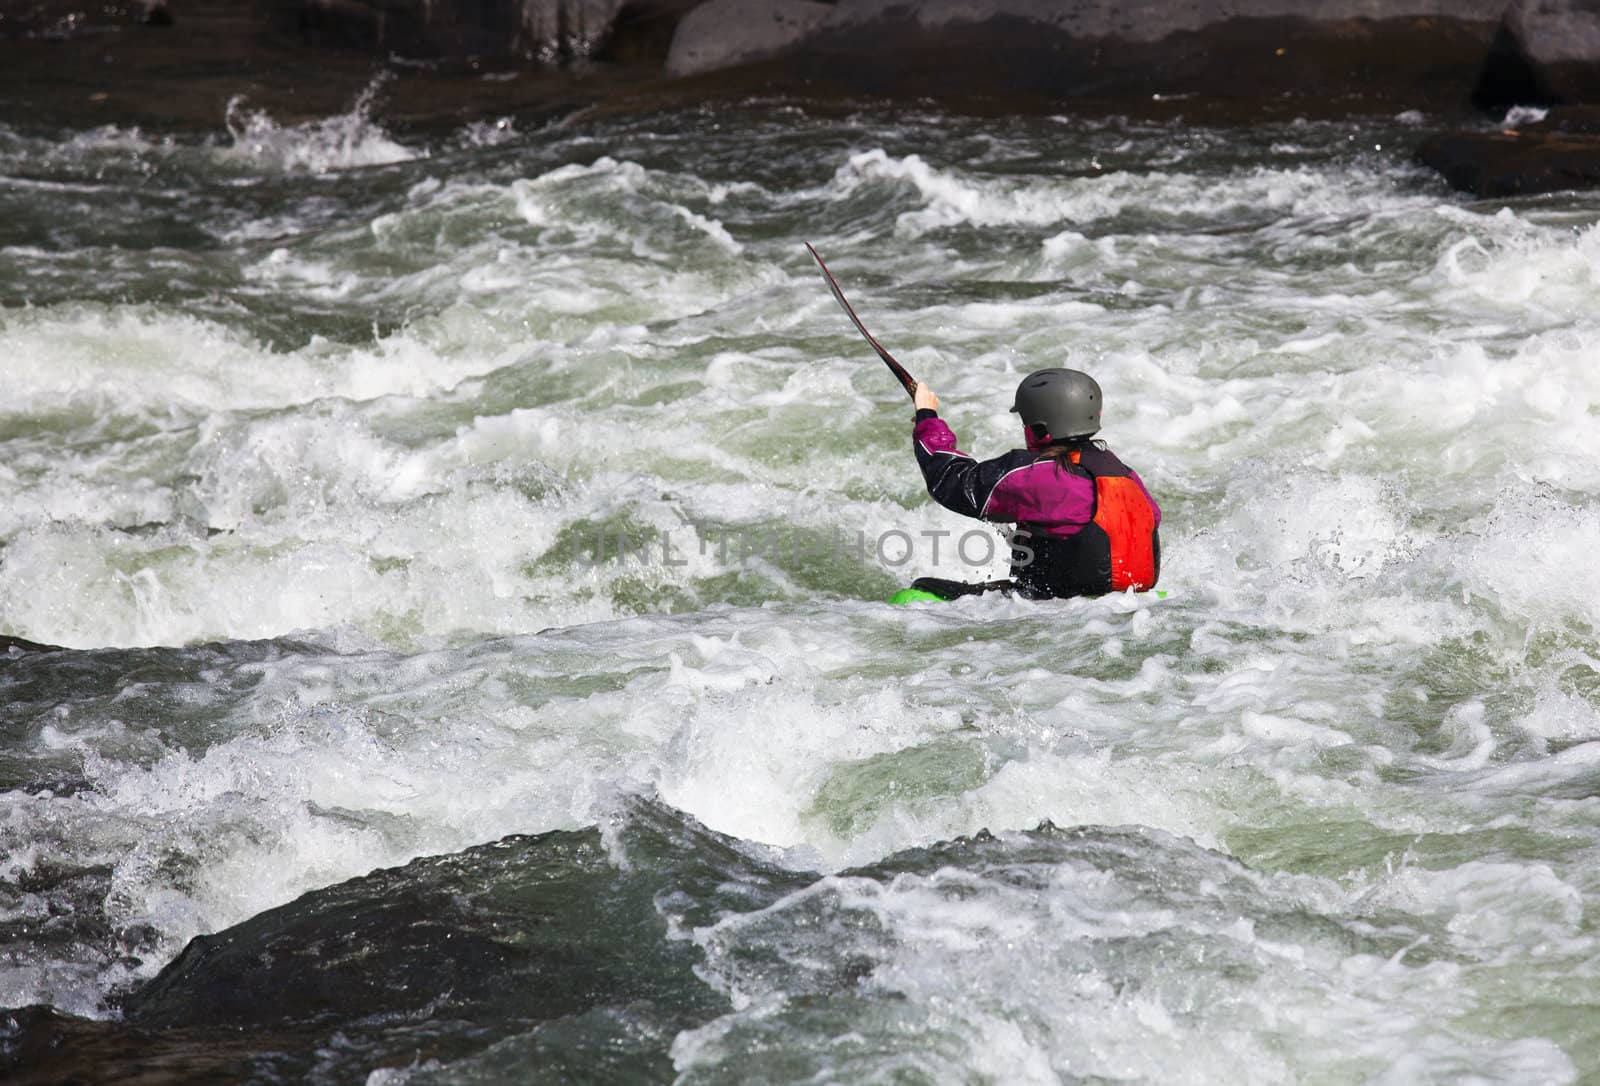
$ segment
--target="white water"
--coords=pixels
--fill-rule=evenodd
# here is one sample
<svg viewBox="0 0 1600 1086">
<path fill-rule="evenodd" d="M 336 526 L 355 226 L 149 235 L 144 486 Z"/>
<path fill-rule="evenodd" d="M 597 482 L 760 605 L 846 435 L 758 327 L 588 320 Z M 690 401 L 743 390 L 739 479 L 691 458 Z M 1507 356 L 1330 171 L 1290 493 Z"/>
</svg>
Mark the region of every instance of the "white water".
<svg viewBox="0 0 1600 1086">
<path fill-rule="evenodd" d="M 629 124 L 409 149 L 357 116 L 297 130 L 240 114 L 229 146 L 175 147 L 123 132 L 57 150 L 59 181 L 147 200 L 136 175 L 195 190 L 193 226 L 221 248 L 151 245 L 117 272 L 138 298 L 35 296 L 62 254 L 20 243 L 0 320 L 0 632 L 79 648 L 295 637 L 310 642 L 255 661 L 219 660 L 187 679 L 130 677 L 117 695 L 31 704 L 22 758 L 81 765 L 83 790 L 18 789 L 0 797 L 0 874 L 13 884 L 41 867 L 109 864 L 112 922 L 155 931 L 139 966 L 35 953 L 0 968 L 0 1005 L 40 1001 L 97 1014 L 112 987 L 152 973 L 190 938 L 370 868 L 516 833 L 594 824 L 624 791 L 649 791 L 721 832 L 778 849 L 789 864 L 835 871 L 955 835 L 1077 825 L 1147 826 L 1172 847 L 1123 870 L 1056 864 L 1031 882 L 958 869 L 877 886 L 843 875 L 763 913 L 691 933 L 737 1010 L 674 1044 L 686 1080 L 730 1080 L 762 1035 L 842 1081 L 889 1072 L 898 1035 L 939 1054 L 926 1073 L 993 1080 L 1570 1082 L 1600 1072 L 1594 901 L 1600 510 L 1596 204 L 1575 198 L 1473 207 L 1404 165 L 1392 132 L 1354 145 L 1335 128 L 1289 126 L 1242 148 L 1232 133 L 923 119 L 686 117 L 660 137 Z M 908 407 L 822 288 L 800 241 L 815 241 L 877 335 L 939 392 L 964 448 L 987 455 L 1011 446 L 1010 390 L 1023 372 L 1064 361 L 1093 371 L 1107 390 L 1107 437 L 1164 503 L 1164 601 L 1134 598 L 891 609 L 872 601 L 913 575 L 996 576 L 918 547 L 911 561 L 718 556 L 717 535 L 739 527 L 867 533 L 968 528 L 925 500 L 907 447 Z M 844 1023 L 806 1019 L 792 984 L 743 972 L 739 946 L 807 960 L 795 932 L 820 907 L 836 951 L 862 941 L 870 1012 Z M 576 561 L 605 527 L 666 532 L 687 563 Z M 232 185 L 263 192 L 247 217 L 217 194 Z M 21 888 L 4 898 L 11 918 L 49 905 Z M 1169 884 L 1133 879 L 1147 861 Z"/>
</svg>

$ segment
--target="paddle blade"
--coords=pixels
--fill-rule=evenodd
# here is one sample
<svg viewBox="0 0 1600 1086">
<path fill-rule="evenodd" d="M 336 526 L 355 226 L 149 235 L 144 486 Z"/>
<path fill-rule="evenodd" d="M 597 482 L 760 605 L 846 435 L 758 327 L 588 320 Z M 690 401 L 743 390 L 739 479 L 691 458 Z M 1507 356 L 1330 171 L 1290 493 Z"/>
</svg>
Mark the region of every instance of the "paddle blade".
<svg viewBox="0 0 1600 1086">
<path fill-rule="evenodd" d="M 830 290 L 857 330 L 900 382 L 909 396 L 914 398 L 917 382 L 893 357 L 866 328 L 859 318 L 834 277 L 814 247 L 807 241 L 806 247 L 818 265 Z"/>
</svg>

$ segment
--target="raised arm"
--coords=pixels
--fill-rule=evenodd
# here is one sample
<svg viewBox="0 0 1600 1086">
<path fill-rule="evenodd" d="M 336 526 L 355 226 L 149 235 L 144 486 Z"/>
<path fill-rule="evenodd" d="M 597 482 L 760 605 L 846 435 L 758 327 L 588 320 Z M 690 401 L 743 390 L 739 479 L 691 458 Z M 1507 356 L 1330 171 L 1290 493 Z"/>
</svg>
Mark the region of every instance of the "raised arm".
<svg viewBox="0 0 1600 1086">
<path fill-rule="evenodd" d="M 955 435 L 937 414 L 939 399 L 926 385 L 918 384 L 914 397 L 917 409 L 913 432 L 913 448 L 930 494 L 939 504 L 953 511 L 970 517 L 985 518 L 992 494 L 1002 478 L 1017 467 L 1009 456 L 987 461 L 978 461 L 958 449 Z"/>
</svg>

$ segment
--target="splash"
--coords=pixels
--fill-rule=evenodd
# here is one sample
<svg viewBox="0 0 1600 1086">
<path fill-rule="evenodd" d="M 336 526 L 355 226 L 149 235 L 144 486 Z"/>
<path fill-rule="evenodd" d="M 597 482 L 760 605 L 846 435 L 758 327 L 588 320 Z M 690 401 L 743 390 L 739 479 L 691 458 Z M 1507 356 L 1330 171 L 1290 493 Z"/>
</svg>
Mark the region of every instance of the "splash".
<svg viewBox="0 0 1600 1086">
<path fill-rule="evenodd" d="M 371 117 L 372 108 L 385 80 L 379 78 L 363 90 L 349 111 L 329 118 L 292 125 L 280 125 L 263 111 L 247 109 L 243 96 L 232 98 L 226 107 L 225 122 L 232 143 L 217 153 L 224 161 L 266 172 L 322 174 L 411 161 L 423 154 L 398 144 Z"/>
</svg>

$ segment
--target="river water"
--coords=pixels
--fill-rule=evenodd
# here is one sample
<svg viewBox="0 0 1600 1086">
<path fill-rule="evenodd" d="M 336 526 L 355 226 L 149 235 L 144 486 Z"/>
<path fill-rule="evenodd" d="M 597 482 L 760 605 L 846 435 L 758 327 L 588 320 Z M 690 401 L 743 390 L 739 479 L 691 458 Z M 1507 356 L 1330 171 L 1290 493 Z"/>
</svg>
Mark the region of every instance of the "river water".
<svg viewBox="0 0 1600 1086">
<path fill-rule="evenodd" d="M 1600 235 L 1595 195 L 1473 204 L 1407 160 L 1429 118 L 1225 128 L 1059 117 L 996 119 L 764 106 L 407 137 L 352 114 L 296 127 L 241 109 L 208 141 L 121 129 L 0 135 L 0 632 L 72 649 L 0 660 L 0 1006 L 48 1005 L 109 1036 L 232 1038 L 172 1056 L 172 1081 L 205 1081 L 207 1058 L 252 1081 L 393 1083 L 636 1082 L 1570 1082 L 1600 1074 L 1600 565 Z M 914 576 L 996 577 L 1000 551 L 927 499 L 909 451 L 909 405 L 828 295 L 802 242 L 815 242 L 878 337 L 937 391 L 964 449 L 991 456 L 1017 443 L 1009 394 L 1030 369 L 1066 364 L 1092 371 L 1106 390 L 1106 437 L 1162 501 L 1166 596 L 886 607 L 881 598 Z M 16 1057 L 34 1020 L 13 1015 L 0 1040 Z"/>
</svg>

